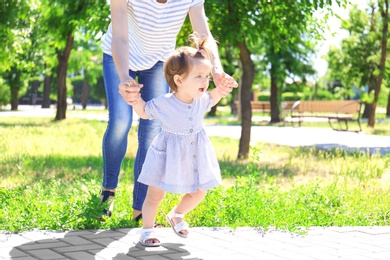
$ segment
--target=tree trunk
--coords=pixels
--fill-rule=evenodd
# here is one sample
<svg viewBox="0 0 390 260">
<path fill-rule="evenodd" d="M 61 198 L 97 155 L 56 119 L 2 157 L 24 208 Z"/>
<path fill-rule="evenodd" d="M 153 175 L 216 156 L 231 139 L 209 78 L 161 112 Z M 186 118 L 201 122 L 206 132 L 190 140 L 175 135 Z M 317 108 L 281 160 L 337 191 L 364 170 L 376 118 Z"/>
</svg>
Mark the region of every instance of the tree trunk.
<svg viewBox="0 0 390 260">
<path fill-rule="evenodd" d="M 11 107 L 11 111 L 17 111 L 18 109 L 18 98 L 19 90 L 19 86 L 13 85 L 11 87 L 11 102 L 10 100 Z"/>
<path fill-rule="evenodd" d="M 372 104 L 370 103 L 365 102 L 364 105 L 364 110 L 362 116 L 362 118 L 369 118 L 370 115 L 373 108 L 372 109 Z"/>
<path fill-rule="evenodd" d="M 388 96 L 387 106 L 386 113 L 386 117 L 390 117 L 390 92 Z"/>
<path fill-rule="evenodd" d="M 74 42 L 74 36 L 70 33 L 67 38 L 67 42 L 65 48 L 62 52 L 58 50 L 57 51 L 58 64 L 57 71 L 57 110 L 55 120 L 61 120 L 66 119 L 67 99 L 66 77 L 67 73 L 68 62 L 71 50 Z"/>
<path fill-rule="evenodd" d="M 273 69 L 274 65 L 275 64 L 271 64 L 271 93 L 270 98 L 271 114 L 271 118 L 270 122 L 272 123 L 276 123 L 280 122 L 280 114 L 278 100 L 278 93 L 277 78 L 275 74 L 275 70 Z"/>
<path fill-rule="evenodd" d="M 255 68 L 252 60 L 251 59 L 251 54 L 245 42 L 237 42 L 237 45 L 240 51 L 240 61 L 243 69 L 243 73 L 241 79 L 240 94 L 239 100 L 241 111 L 241 135 L 239 143 L 238 159 L 244 159 L 248 157 L 250 145 L 251 127 L 252 120 L 251 99 L 251 91 L 255 73 Z"/>
<path fill-rule="evenodd" d="M 319 88 L 318 83 L 317 81 L 314 86 L 314 93 L 312 99 L 313 100 L 317 100 L 318 90 L 318 86 Z"/>
<path fill-rule="evenodd" d="M 43 96 L 42 104 L 42 108 L 50 108 L 50 97 L 51 83 L 52 77 L 51 75 L 49 76 L 45 76 L 44 79 Z"/>
<path fill-rule="evenodd" d="M 211 117 L 215 117 L 216 116 L 217 108 L 218 104 L 216 104 L 216 105 L 211 108 L 211 110 L 206 114 Z"/>
<path fill-rule="evenodd" d="M 82 90 L 81 97 L 81 101 L 82 109 L 85 110 L 87 106 L 89 97 L 90 90 L 90 86 L 86 79 L 84 79 Z"/>
<path fill-rule="evenodd" d="M 10 97 L 11 111 L 17 111 L 18 109 L 18 98 L 20 86 L 21 85 L 20 78 L 20 74 L 16 67 L 12 66 L 10 72 L 6 74 L 7 76 L 7 80 L 10 87 L 10 91 L 11 95 Z"/>
<path fill-rule="evenodd" d="M 381 51 L 381 58 L 379 66 L 379 74 L 376 79 L 375 89 L 374 96 L 374 101 L 372 105 L 372 110 L 369 116 L 368 121 L 368 126 L 370 127 L 374 127 L 375 125 L 375 117 L 376 109 L 379 97 L 383 76 L 385 73 L 386 53 L 387 49 L 387 45 L 388 23 L 388 15 L 389 1 L 385 0 L 383 9 L 381 9 L 381 14 L 383 27 L 382 28 Z"/>
<path fill-rule="evenodd" d="M 368 94 L 370 95 L 370 93 L 374 92 L 375 88 L 376 80 L 375 82 L 375 77 L 371 71 L 370 77 L 368 82 L 369 82 Z M 369 118 L 370 115 L 372 110 L 372 103 L 369 103 L 365 102 L 364 110 L 362 116 L 362 118 Z"/>
<path fill-rule="evenodd" d="M 370 5 L 371 10 L 370 17 L 370 24 L 371 24 L 370 28 L 370 32 L 375 32 L 375 34 L 377 30 L 376 27 L 377 25 L 375 16 L 376 12 L 376 8 L 374 3 L 372 1 Z M 372 68 L 371 67 L 368 82 L 368 90 L 367 94 L 370 95 L 374 92 L 375 88 L 375 77 L 373 73 L 374 69 Z M 362 114 L 362 118 L 368 119 L 371 113 L 372 109 L 372 103 L 369 103 L 365 102 L 364 105 L 364 110 Z M 368 59 L 368 57 L 365 58 Z M 365 85 L 363 84 L 362 84 L 360 85 Z"/>
<path fill-rule="evenodd" d="M 275 51 L 275 50 L 272 45 L 270 50 L 272 59 L 271 62 L 270 75 L 271 79 L 270 102 L 271 111 L 270 114 L 271 116 L 270 123 L 276 123 L 280 122 L 280 116 L 279 105 L 278 98 L 279 100 L 278 85 L 278 73 L 279 65 L 280 60 L 278 56 L 279 56 Z"/>
</svg>

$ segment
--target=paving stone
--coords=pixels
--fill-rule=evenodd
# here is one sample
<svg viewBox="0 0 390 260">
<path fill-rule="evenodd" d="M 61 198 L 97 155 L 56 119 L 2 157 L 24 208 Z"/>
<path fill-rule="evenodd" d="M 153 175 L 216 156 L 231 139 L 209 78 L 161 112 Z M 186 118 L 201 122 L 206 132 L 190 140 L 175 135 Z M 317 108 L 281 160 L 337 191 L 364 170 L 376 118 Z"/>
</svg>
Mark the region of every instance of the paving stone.
<svg viewBox="0 0 390 260">
<path fill-rule="evenodd" d="M 93 242 L 83 238 L 79 236 L 68 236 L 58 240 L 61 241 L 70 245 L 81 245 L 92 244 Z"/>
<path fill-rule="evenodd" d="M 87 252 L 80 251 L 76 252 L 69 252 L 63 254 L 69 258 L 67 259 L 82 260 L 96 260 L 95 255 L 89 253 Z M 104 259 L 100 259 L 98 260 L 102 260 Z"/>
<path fill-rule="evenodd" d="M 54 239 L 60 238 L 66 236 L 66 232 L 58 233 L 60 232 L 52 232 L 48 231 L 34 230 L 35 231 L 30 231 L 21 233 L 22 236 L 30 240 L 35 241 L 46 241 L 43 243 L 48 243 L 51 241 L 55 241 Z"/>
<path fill-rule="evenodd" d="M 47 243 L 38 243 L 36 242 L 24 244 L 17 247 L 19 249 L 24 250 L 22 251 L 27 251 L 41 249 L 46 249 L 62 247 L 69 247 L 70 245 L 68 244 L 57 240 L 56 242 L 51 241 Z"/>
<path fill-rule="evenodd" d="M 11 257 L 11 256 L 16 258 L 17 257 L 22 257 L 29 256 L 26 253 L 16 248 L 12 247 L 4 247 L 0 249 L 0 259 L 7 259 Z"/>
<path fill-rule="evenodd" d="M 69 252 L 86 251 L 96 249 L 100 249 L 100 250 L 104 249 L 104 247 L 100 245 L 96 244 L 90 244 L 90 245 L 70 246 L 63 247 L 57 248 L 56 247 L 56 251 L 61 252 Z"/>
<path fill-rule="evenodd" d="M 36 258 L 38 259 L 47 260 L 52 259 L 52 260 L 56 259 L 60 259 L 64 257 L 63 256 L 57 253 L 52 250 L 48 249 L 40 249 L 38 250 L 29 250 L 28 252 Z"/>
<path fill-rule="evenodd" d="M 9 258 L 0 258 L 0 259 L 5 260 L 40 260 L 40 259 L 32 257 L 33 256 L 25 256 L 27 257 L 13 258 L 15 257 Z M 57 259 L 59 260 L 63 260 L 64 258 L 62 259 Z"/>
<path fill-rule="evenodd" d="M 296 234 L 280 230 L 271 229 L 267 231 L 257 228 L 242 227 L 234 230 L 229 228 L 192 228 L 189 238 L 183 239 L 174 234 L 171 228 L 163 228 L 158 230 L 158 234 L 161 238 L 162 246 L 154 248 L 146 248 L 138 243 L 138 229 L 94 230 L 86 230 L 63 232 L 38 231 L 26 232 L 19 234 L 5 234 L 0 232 L 0 260 L 19 259 L 42 260 L 46 259 L 61 260 L 65 259 L 78 260 L 86 260 L 90 259 L 99 260 L 156 260 L 160 259 L 171 260 L 181 259 L 200 260 L 212 260 L 216 259 L 233 260 L 251 260 L 255 259 L 276 260 L 284 259 L 315 260 L 330 260 L 334 259 L 349 260 L 375 260 L 390 259 L 390 231 L 388 227 L 338 227 L 323 228 L 319 227 L 310 228 L 305 235 Z"/>
<path fill-rule="evenodd" d="M 19 234 L 11 234 L 7 236 L 5 240 L 0 243 L 0 249 L 3 247 L 14 247 L 27 243 L 33 242 L 35 240 L 31 240 L 26 238 Z"/>
</svg>

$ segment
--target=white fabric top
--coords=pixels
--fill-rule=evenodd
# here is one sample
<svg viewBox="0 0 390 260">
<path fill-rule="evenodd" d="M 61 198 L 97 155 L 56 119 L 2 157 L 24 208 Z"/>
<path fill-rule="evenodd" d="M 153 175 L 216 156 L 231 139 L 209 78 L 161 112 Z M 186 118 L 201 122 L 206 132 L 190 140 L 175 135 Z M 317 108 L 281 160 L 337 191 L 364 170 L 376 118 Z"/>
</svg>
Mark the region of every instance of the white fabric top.
<svg viewBox="0 0 390 260">
<path fill-rule="evenodd" d="M 165 3 L 159 3 L 155 0 L 127 0 L 128 24 L 128 30 L 130 50 L 129 55 L 129 69 L 135 71 L 149 69 L 159 61 L 165 61 L 174 50 L 176 45 L 176 38 L 182 26 L 190 8 L 204 3 L 204 0 L 169 0 Z M 110 23 L 102 44 L 103 52 L 112 56 L 111 48 L 112 32 L 112 24 Z"/>
<path fill-rule="evenodd" d="M 183 194 L 197 191 L 198 188 L 202 190 L 208 190 L 222 183 L 219 165 L 211 143 L 207 136 L 202 124 L 205 112 L 211 109 L 212 99 L 207 92 L 201 98 L 197 98 L 190 104 L 179 101 L 174 94 L 170 93 L 148 101 L 145 110 L 149 118 L 160 120 L 162 129 L 153 141 L 148 150 L 142 170 L 138 180 L 139 182 L 156 187 L 168 192 L 178 193 Z"/>
</svg>

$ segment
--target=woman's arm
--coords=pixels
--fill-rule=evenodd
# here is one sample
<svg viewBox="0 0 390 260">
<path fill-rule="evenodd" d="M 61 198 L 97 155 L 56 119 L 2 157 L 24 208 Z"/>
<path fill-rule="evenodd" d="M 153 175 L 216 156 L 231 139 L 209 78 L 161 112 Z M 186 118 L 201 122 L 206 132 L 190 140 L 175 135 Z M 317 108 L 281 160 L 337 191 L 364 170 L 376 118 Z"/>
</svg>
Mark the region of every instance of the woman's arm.
<svg viewBox="0 0 390 260">
<path fill-rule="evenodd" d="M 120 78 L 121 82 L 122 83 L 130 79 L 129 72 L 129 52 L 128 27 L 128 23 L 127 4 L 125 0 L 110 0 L 111 8 L 112 35 L 112 41 L 111 50 L 115 65 Z"/>
<path fill-rule="evenodd" d="M 204 6 L 203 4 L 202 4 L 195 7 L 194 7 L 189 10 L 189 15 L 192 27 L 193 27 L 193 31 L 198 33 L 201 38 L 203 38 L 208 37 L 210 46 L 209 46 L 212 51 L 213 56 L 212 60 L 213 68 L 212 74 L 218 73 L 222 73 L 223 69 L 219 58 L 218 47 L 210 31 L 205 13 Z"/>
<path fill-rule="evenodd" d="M 128 37 L 128 21 L 127 4 L 125 0 L 110 0 L 111 8 L 112 36 L 111 50 L 116 69 L 120 77 L 119 92 L 121 95 L 129 105 L 134 105 L 138 101 L 134 101 L 139 95 L 139 85 L 134 79 L 129 76 L 129 51 L 130 49 Z"/>
<path fill-rule="evenodd" d="M 210 47 L 212 51 L 213 55 L 212 61 L 213 67 L 212 74 L 214 83 L 218 91 L 220 96 L 225 97 L 231 92 L 233 88 L 238 88 L 238 83 L 234 79 L 234 78 L 224 72 L 219 58 L 218 47 L 210 31 L 207 21 L 203 4 L 197 6 L 190 9 L 189 12 L 190 20 L 194 31 L 198 33 L 200 37 L 209 37 L 211 45 Z"/>
</svg>

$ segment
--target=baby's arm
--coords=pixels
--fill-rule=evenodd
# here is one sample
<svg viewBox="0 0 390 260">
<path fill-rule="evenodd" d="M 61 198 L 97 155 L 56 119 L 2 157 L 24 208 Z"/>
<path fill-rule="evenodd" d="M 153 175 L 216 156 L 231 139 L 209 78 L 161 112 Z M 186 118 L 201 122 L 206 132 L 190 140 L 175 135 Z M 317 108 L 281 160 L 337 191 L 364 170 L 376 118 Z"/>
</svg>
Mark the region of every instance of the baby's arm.
<svg viewBox="0 0 390 260">
<path fill-rule="evenodd" d="M 148 117 L 145 110 L 146 102 L 140 97 L 139 97 L 136 104 L 132 105 L 132 106 L 134 110 L 138 115 L 140 118 L 144 119 L 148 119 Z"/>
<path fill-rule="evenodd" d="M 210 91 L 210 95 L 213 100 L 212 106 L 214 106 L 220 101 L 223 96 L 222 95 L 218 90 L 219 89 L 215 88 L 214 89 Z"/>
</svg>

